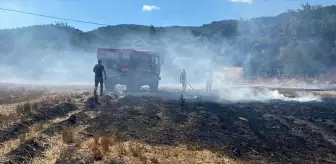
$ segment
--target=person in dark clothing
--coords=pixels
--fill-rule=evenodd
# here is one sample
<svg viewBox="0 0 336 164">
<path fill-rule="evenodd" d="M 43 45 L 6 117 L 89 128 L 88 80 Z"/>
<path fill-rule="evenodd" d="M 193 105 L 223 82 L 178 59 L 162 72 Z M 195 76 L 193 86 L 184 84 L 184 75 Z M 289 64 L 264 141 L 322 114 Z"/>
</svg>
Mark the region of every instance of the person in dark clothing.
<svg viewBox="0 0 336 164">
<path fill-rule="evenodd" d="M 106 81 L 106 74 L 104 66 L 102 65 L 102 61 L 100 60 L 98 60 L 98 64 L 95 65 L 93 69 L 93 71 L 95 74 L 95 86 L 94 91 L 96 95 L 97 91 L 98 83 L 100 86 L 100 95 L 103 95 L 103 72 L 104 74 L 104 78 Z"/>
<path fill-rule="evenodd" d="M 180 83 L 182 83 L 182 87 L 184 93 L 186 89 L 186 73 L 184 68 L 180 76 Z"/>
</svg>

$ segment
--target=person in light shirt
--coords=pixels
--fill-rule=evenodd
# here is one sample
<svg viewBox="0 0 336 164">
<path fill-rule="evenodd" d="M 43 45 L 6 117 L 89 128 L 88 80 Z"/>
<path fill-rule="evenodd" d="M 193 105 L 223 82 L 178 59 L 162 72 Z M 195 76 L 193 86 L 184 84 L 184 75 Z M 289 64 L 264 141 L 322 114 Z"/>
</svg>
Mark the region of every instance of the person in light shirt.
<svg viewBox="0 0 336 164">
<path fill-rule="evenodd" d="M 186 89 L 186 81 L 187 83 L 186 78 L 186 72 L 184 68 L 180 75 L 180 82 L 182 85 L 182 89 L 184 93 Z"/>
<path fill-rule="evenodd" d="M 210 71 L 206 73 L 206 92 L 211 92 L 212 83 L 213 79 L 212 75 L 212 71 Z"/>
</svg>

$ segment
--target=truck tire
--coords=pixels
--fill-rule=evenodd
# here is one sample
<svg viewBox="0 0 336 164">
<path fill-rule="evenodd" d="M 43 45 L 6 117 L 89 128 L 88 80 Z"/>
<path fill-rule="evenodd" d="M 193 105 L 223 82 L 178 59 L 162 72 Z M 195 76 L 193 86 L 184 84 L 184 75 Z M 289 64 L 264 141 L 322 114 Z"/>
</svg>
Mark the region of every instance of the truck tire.
<svg viewBox="0 0 336 164">
<path fill-rule="evenodd" d="M 149 85 L 151 93 L 152 92 L 157 92 L 158 91 L 159 81 L 157 81 L 153 82 L 153 83 Z"/>
</svg>

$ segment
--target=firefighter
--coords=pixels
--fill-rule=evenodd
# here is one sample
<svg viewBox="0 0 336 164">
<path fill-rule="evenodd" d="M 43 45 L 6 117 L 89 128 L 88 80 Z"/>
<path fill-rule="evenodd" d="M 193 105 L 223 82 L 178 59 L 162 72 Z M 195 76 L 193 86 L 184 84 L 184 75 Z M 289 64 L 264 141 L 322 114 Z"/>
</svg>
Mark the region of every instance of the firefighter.
<svg viewBox="0 0 336 164">
<path fill-rule="evenodd" d="M 104 66 L 102 65 L 102 61 L 100 60 L 98 60 L 98 64 L 95 65 L 93 69 L 93 71 L 95 74 L 95 80 L 94 78 L 95 83 L 94 94 L 97 95 L 97 89 L 99 83 L 100 86 L 100 94 L 102 97 L 103 93 L 103 72 L 104 74 L 104 78 L 106 81 L 106 74 Z"/>
<path fill-rule="evenodd" d="M 180 83 L 182 83 L 182 87 L 184 93 L 186 89 L 186 73 L 184 68 L 182 72 L 181 71 L 180 79 Z"/>
<path fill-rule="evenodd" d="M 211 92 L 212 82 L 213 78 L 212 80 L 213 76 L 212 78 L 212 71 L 210 71 L 206 73 L 206 92 Z"/>
</svg>

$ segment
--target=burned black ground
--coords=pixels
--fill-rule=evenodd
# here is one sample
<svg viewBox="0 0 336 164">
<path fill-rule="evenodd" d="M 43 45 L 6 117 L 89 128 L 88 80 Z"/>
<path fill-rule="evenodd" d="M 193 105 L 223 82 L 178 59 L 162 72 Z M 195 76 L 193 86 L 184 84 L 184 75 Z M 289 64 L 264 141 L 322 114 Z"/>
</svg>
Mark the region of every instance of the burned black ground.
<svg viewBox="0 0 336 164">
<path fill-rule="evenodd" d="M 155 145 L 191 145 L 199 149 L 210 149 L 214 151 L 231 154 L 233 158 L 257 160 L 265 159 L 269 162 L 280 163 L 336 163 L 336 147 L 335 143 L 336 131 L 336 113 L 335 109 L 336 103 L 335 99 L 326 99 L 322 102 L 308 102 L 304 103 L 296 102 L 272 101 L 266 103 L 258 102 L 232 103 L 224 103 L 206 102 L 201 100 L 183 99 L 168 100 L 152 96 L 127 96 L 118 100 L 105 98 L 101 100 L 101 105 L 86 110 L 100 111 L 99 115 L 87 122 L 89 127 L 85 131 L 92 134 L 97 132 L 105 134 L 112 134 L 117 128 L 126 140 L 134 140 Z"/>
<path fill-rule="evenodd" d="M 276 100 L 265 102 L 243 102 L 235 103 L 221 102 L 216 99 L 209 101 L 201 96 L 186 95 L 182 97 L 180 93 L 172 93 L 161 96 L 151 94 L 129 95 L 122 97 L 115 95 L 111 96 L 107 95 L 99 98 L 99 104 L 95 103 L 92 98 L 87 98 L 88 93 L 75 96 L 76 101 L 61 103 L 53 107 L 38 111 L 22 117 L 20 122 L 0 130 L 0 138 L 2 142 L 8 141 L 28 132 L 31 125 L 67 115 L 71 112 L 77 111 L 65 119 L 52 124 L 41 130 L 42 140 L 34 138 L 26 140 L 5 155 L 7 162 L 13 161 L 20 162 L 43 156 L 43 152 L 48 148 L 48 138 L 58 135 L 65 127 L 83 127 L 75 136 L 83 139 L 93 137 L 98 134 L 104 136 L 118 135 L 119 139 L 155 146 L 172 146 L 185 145 L 191 150 L 210 150 L 218 154 L 228 155 L 232 158 L 245 161 L 253 161 L 259 163 L 318 163 L 329 164 L 336 163 L 336 98 L 326 98 L 321 102 L 310 102 L 280 101 Z M 82 161 L 89 163 L 94 161 L 92 156 L 79 153 L 75 151 L 74 157 L 68 160 L 75 163 Z M 74 145 L 70 145 L 67 149 L 63 150 L 56 162 L 63 163 L 68 159 L 63 158 L 68 150 L 72 151 Z"/>
<path fill-rule="evenodd" d="M 20 135 L 27 133 L 29 130 L 29 126 L 33 125 L 34 124 L 43 122 L 60 117 L 65 116 L 70 112 L 75 110 L 78 108 L 74 105 L 69 103 L 62 103 L 52 107 L 48 108 L 38 109 L 38 112 L 34 113 L 33 112 L 28 114 L 28 115 L 21 116 L 20 121 L 12 124 L 10 126 L 3 128 L 5 129 L 0 129 L 0 142 L 4 142 L 8 140 L 17 138 Z"/>
</svg>

